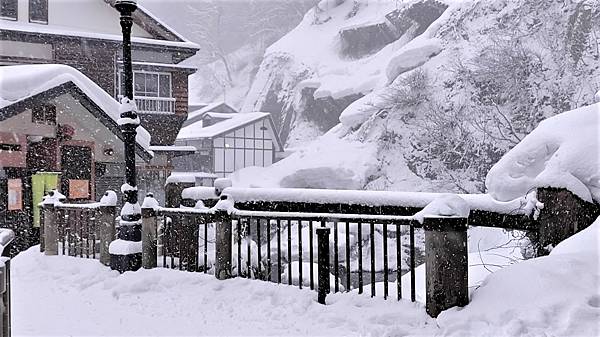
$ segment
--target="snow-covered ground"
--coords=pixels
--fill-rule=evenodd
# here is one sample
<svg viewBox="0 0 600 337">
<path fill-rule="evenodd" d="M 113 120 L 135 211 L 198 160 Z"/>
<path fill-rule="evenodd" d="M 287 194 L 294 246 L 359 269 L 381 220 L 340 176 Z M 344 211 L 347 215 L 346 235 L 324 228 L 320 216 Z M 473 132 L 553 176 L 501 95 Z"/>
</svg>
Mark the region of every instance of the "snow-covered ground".
<svg viewBox="0 0 600 337">
<path fill-rule="evenodd" d="M 14 258 L 12 265 L 13 336 L 100 335 L 167 335 L 171 336 L 194 335 L 301 335 L 442 336 L 597 336 L 600 332 L 600 278 L 598 234 L 600 230 L 600 218 L 592 226 L 557 246 L 549 256 L 530 260 L 498 270 L 486 278 L 482 285 L 472 291 L 470 304 L 464 308 L 447 310 L 436 321 L 426 315 L 422 304 L 404 300 L 400 302 L 350 293 L 334 294 L 327 297 L 328 306 L 317 305 L 315 292 L 266 282 L 241 279 L 218 281 L 212 276 L 164 269 L 144 270 L 120 275 L 95 261 L 62 256 L 51 257 L 40 254 L 36 246 Z M 422 283 L 422 277 L 417 274 L 417 281 Z"/>
</svg>

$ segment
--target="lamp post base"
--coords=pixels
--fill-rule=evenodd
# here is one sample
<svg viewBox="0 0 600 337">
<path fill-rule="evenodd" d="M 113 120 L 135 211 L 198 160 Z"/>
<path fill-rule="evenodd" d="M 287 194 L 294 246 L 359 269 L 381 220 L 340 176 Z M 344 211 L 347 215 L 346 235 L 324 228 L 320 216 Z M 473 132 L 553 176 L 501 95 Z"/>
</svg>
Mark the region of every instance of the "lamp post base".
<svg viewBox="0 0 600 337">
<path fill-rule="evenodd" d="M 116 270 L 122 273 L 129 271 L 136 271 L 140 269 L 142 265 L 142 253 L 133 253 L 135 254 L 122 255 L 118 255 L 110 254 L 110 266 L 112 270 Z"/>
</svg>

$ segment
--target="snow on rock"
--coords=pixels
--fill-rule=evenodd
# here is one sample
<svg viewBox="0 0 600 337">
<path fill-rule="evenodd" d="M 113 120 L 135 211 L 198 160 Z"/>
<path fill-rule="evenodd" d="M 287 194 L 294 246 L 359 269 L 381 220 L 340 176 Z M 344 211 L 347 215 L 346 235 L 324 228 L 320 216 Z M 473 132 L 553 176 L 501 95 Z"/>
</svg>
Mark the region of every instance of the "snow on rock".
<svg viewBox="0 0 600 337">
<path fill-rule="evenodd" d="M 113 255 L 128 255 L 133 254 L 142 253 L 142 241 L 130 241 L 118 239 L 111 242 L 109 246 L 109 253 Z"/>
<path fill-rule="evenodd" d="M 400 74 L 422 65 L 430 59 L 442 51 L 441 41 L 438 39 L 415 39 L 409 43 L 403 48 L 401 49 L 393 56 L 388 64 L 386 72 L 388 80 L 391 84 Z"/>
<path fill-rule="evenodd" d="M 286 187 L 309 188 L 354 189 L 361 188 L 370 174 L 375 168 L 375 163 L 371 160 L 376 150 L 376 144 L 367 142 L 363 143 L 358 141 L 351 142 L 342 140 L 335 134 L 335 129 L 320 138 L 321 141 L 300 149 L 285 159 L 265 168 L 251 167 L 237 171 L 230 176 L 235 186 L 244 187 Z"/>
<path fill-rule="evenodd" d="M 110 190 L 107 190 L 102 197 L 100 201 L 100 204 L 104 206 L 116 206 L 117 204 L 118 199 L 117 195 L 114 191 Z"/>
<path fill-rule="evenodd" d="M 597 336 L 600 332 L 600 290 L 598 286 L 600 277 L 599 250 L 598 242 L 590 237 L 596 237 L 600 226 L 600 218 L 592 226 L 558 245 L 559 250 L 547 256 L 524 261 L 498 271 L 488 276 L 483 285 L 472 294 L 471 303 L 463 308 L 453 308 L 442 313 L 437 320 L 443 335 L 452 336 L 478 335 L 577 336 Z"/>
<path fill-rule="evenodd" d="M 43 92 L 68 82 L 72 82 L 97 104 L 113 121 L 117 122 L 120 118 L 119 113 L 120 105 L 112 96 L 107 93 L 95 83 L 79 71 L 69 66 L 52 64 L 46 64 L 42 65 L 25 65 L 0 67 L 0 77 L 2 81 L 0 88 L 0 108 L 3 108 L 14 103 Z M 140 127 L 137 130 L 136 140 L 145 150 L 149 151 L 150 143 L 150 134 L 144 129 Z"/>
<path fill-rule="evenodd" d="M 414 218 L 422 224 L 425 217 L 431 217 L 429 216 L 438 217 L 442 216 L 445 217 L 457 217 L 468 218 L 470 211 L 470 206 L 464 199 L 457 195 L 453 194 L 444 194 L 435 199 L 420 211 L 414 215 Z"/>
<path fill-rule="evenodd" d="M 306 287 L 310 286 L 310 279 L 311 264 L 308 262 L 302 262 L 302 285 Z M 300 263 L 297 261 L 293 261 L 291 264 L 292 278 L 292 285 L 299 285 L 300 281 Z M 319 280 L 318 273 L 318 264 L 313 262 L 313 276 L 314 288 L 318 289 Z M 283 282 L 287 282 L 289 279 L 289 266 L 286 264 L 283 272 L 281 278 Z M 329 280 L 330 289 L 334 289 L 335 285 L 335 276 L 332 274 L 330 274 L 330 282 Z M 342 284 L 342 280 L 340 279 L 338 284 L 340 291 L 344 291 L 344 287 Z"/>
<path fill-rule="evenodd" d="M 525 195 L 530 191 L 538 187 L 550 187 L 565 188 L 587 201 L 600 201 L 600 103 L 591 105 L 560 114 L 542 121 L 537 128 L 506 154 L 502 158 L 489 172 L 486 179 L 486 187 L 494 198 L 504 201 L 511 200 Z"/>
<path fill-rule="evenodd" d="M 598 103 L 600 103 L 600 89 L 595 95 L 595 101 Z"/>
</svg>

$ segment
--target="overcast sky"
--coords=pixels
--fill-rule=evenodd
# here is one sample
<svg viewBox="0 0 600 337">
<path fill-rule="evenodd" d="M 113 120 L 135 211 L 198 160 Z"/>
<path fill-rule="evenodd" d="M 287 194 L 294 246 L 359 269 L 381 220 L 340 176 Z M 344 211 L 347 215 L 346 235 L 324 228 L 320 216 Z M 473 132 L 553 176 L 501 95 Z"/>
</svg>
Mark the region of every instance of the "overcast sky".
<svg viewBox="0 0 600 337">
<path fill-rule="evenodd" d="M 222 17 L 222 26 L 226 28 L 222 30 L 223 42 L 226 49 L 231 51 L 236 49 L 248 41 L 248 36 L 253 33 L 248 29 L 247 22 L 258 19 L 251 17 L 249 9 L 253 5 L 260 4 L 260 6 L 273 6 L 285 4 L 287 6 L 292 3 L 300 5 L 293 10 L 299 10 L 303 13 L 307 11 L 317 0 L 196 0 L 138 0 L 139 3 L 144 6 L 158 16 L 169 25 L 183 35 L 193 41 L 198 42 L 199 36 L 193 27 L 191 27 L 191 23 L 198 23 L 198 19 L 190 8 L 191 7 L 201 10 L 207 8 L 211 3 L 219 6 Z M 294 21 L 287 18 L 282 18 L 281 15 L 276 15 L 268 20 L 284 20 L 279 24 L 287 30 L 290 30 L 300 22 L 301 16 Z"/>
</svg>

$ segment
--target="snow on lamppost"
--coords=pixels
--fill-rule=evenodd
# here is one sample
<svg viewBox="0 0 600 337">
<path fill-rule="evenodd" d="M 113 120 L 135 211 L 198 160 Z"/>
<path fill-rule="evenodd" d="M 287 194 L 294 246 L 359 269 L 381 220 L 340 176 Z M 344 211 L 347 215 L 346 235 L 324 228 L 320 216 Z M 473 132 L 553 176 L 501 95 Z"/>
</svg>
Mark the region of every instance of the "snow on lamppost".
<svg viewBox="0 0 600 337">
<path fill-rule="evenodd" d="M 123 37 L 123 54 L 124 82 L 125 96 L 121 99 L 119 124 L 123 136 L 125 160 L 125 182 L 120 189 L 124 195 L 124 205 L 121 210 L 121 219 L 118 234 L 118 239 L 112 242 L 109 247 L 111 269 L 121 272 L 138 270 L 141 266 L 142 260 L 141 221 L 141 209 L 138 203 L 138 197 L 135 158 L 136 129 L 140 123 L 133 97 L 133 75 L 131 57 L 131 29 L 133 24 L 132 13 L 137 9 L 136 0 L 116 0 L 115 7 L 120 13 L 120 21 Z"/>
</svg>

